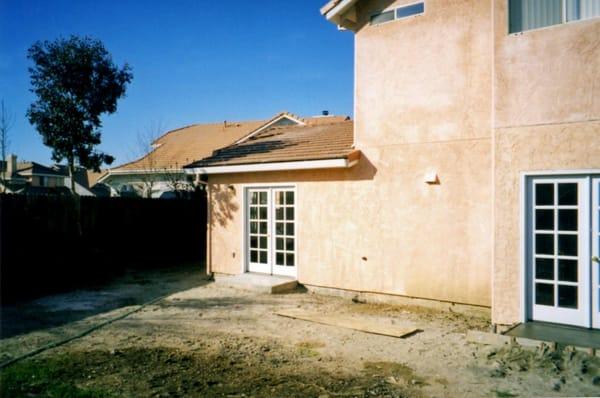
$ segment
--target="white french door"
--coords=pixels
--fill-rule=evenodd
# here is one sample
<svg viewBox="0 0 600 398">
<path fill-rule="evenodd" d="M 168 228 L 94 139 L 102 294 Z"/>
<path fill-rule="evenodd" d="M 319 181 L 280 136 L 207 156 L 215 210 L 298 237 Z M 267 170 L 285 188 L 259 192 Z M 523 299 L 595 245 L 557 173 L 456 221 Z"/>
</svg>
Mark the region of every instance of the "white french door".
<svg viewBox="0 0 600 398">
<path fill-rule="evenodd" d="M 248 188 L 246 192 L 246 248 L 247 270 L 251 272 L 291 276 L 296 276 L 297 251 L 296 226 L 296 192 L 294 188 L 281 188 Z"/>
<path fill-rule="evenodd" d="M 528 291 L 530 306 L 530 318 L 534 320 L 588 327 L 599 328 L 599 265 L 594 260 L 598 255 L 600 235 L 599 225 L 600 207 L 599 191 L 600 179 L 588 176 L 576 177 L 549 177 L 532 177 L 528 182 Z"/>
<path fill-rule="evenodd" d="M 592 202 L 591 206 L 592 228 L 591 239 L 592 237 L 592 259 L 591 263 L 592 269 L 592 320 L 593 328 L 597 328 L 600 329 L 600 178 L 592 178 Z"/>
</svg>

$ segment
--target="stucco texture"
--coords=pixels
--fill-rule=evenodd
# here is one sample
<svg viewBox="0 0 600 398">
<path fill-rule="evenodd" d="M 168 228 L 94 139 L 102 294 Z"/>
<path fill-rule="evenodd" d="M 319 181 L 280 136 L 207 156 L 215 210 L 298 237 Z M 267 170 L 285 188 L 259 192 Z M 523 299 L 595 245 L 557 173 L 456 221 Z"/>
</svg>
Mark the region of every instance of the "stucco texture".
<svg viewBox="0 0 600 398">
<path fill-rule="evenodd" d="M 523 291 L 520 232 L 521 228 L 520 210 L 521 172 L 542 171 L 590 169 L 600 169 L 600 19 L 595 19 L 560 25 L 508 36 L 506 2 L 497 0 L 494 4 L 495 27 L 494 128 L 495 150 L 495 236 L 492 322 L 499 324 L 511 324 L 523 320 L 521 297 Z"/>
</svg>

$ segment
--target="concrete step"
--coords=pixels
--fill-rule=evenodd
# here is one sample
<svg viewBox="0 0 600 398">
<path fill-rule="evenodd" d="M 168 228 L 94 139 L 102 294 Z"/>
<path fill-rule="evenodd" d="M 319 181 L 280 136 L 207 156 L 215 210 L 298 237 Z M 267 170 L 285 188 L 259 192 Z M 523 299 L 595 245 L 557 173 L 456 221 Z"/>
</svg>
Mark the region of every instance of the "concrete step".
<svg viewBox="0 0 600 398">
<path fill-rule="evenodd" d="M 272 294 L 278 294 L 292 291 L 298 286 L 298 281 L 292 277 L 272 275 L 253 273 L 243 273 L 245 274 L 233 275 L 214 274 L 215 283 L 224 286 L 263 293 Z"/>
</svg>

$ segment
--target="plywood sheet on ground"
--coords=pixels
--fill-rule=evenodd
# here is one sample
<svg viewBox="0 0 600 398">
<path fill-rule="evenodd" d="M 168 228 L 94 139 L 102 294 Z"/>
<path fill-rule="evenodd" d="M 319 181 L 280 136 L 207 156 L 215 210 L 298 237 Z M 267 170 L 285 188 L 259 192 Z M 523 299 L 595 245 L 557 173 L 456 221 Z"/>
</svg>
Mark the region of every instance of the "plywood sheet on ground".
<svg viewBox="0 0 600 398">
<path fill-rule="evenodd" d="M 323 314 L 293 309 L 295 310 L 281 310 L 274 313 L 280 316 L 328 325 L 351 329 L 373 334 L 402 338 L 408 337 L 420 331 L 420 329 L 403 327 L 394 325 L 386 325 L 372 320 L 335 314 Z"/>
</svg>

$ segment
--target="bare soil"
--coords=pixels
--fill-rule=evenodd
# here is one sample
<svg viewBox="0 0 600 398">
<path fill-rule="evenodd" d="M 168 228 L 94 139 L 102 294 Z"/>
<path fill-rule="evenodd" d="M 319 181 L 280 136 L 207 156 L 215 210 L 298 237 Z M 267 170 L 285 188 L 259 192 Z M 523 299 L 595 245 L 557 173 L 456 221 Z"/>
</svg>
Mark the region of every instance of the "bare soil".
<svg viewBox="0 0 600 398">
<path fill-rule="evenodd" d="M 9 367 L 0 373 L 2 396 L 51 396 L 55 382 L 82 394 L 73 396 L 153 396 L 161 397 L 192 396 L 313 396 L 317 397 L 354 396 L 360 397 L 479 396 L 600 396 L 600 358 L 574 351 L 526 350 L 519 347 L 492 347 L 466 343 L 465 334 L 468 329 L 488 330 L 490 321 L 484 317 L 418 307 L 362 304 L 343 299 L 302 293 L 279 295 L 265 295 L 219 286 L 199 279 L 197 270 L 186 269 L 164 275 L 159 273 L 129 277 L 106 288 L 113 302 L 123 299 L 124 305 L 108 309 L 101 299 L 96 303 L 102 310 L 95 313 L 90 306 L 84 308 L 93 314 L 73 320 L 69 318 L 52 327 L 42 326 L 0 340 L 1 360 L 10 359 L 41 345 L 73 334 L 136 307 L 127 303 L 159 293 L 178 291 L 159 302 L 82 338 Z M 339 313 L 369 321 L 417 328 L 423 331 L 403 340 L 276 316 L 275 310 L 299 308 L 326 313 Z M 71 306 L 82 309 L 82 302 L 95 307 L 84 291 L 21 304 L 21 312 L 31 320 L 36 310 L 42 319 L 53 313 L 58 317 Z M 18 311 L 9 311 L 3 322 L 19 322 Z M 136 280 L 144 282 L 135 289 Z"/>
</svg>

